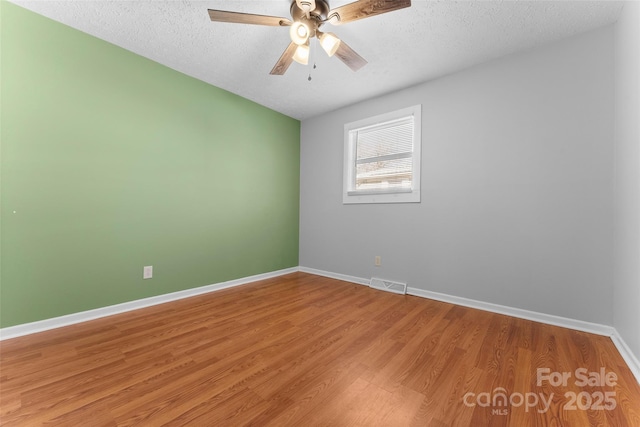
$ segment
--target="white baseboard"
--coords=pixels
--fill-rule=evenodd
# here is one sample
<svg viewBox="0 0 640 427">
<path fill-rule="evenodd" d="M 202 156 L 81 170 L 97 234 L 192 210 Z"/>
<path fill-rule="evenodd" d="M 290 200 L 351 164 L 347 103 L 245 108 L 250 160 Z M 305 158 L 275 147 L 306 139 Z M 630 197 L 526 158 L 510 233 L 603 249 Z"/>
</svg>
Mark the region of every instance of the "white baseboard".
<svg viewBox="0 0 640 427">
<path fill-rule="evenodd" d="M 616 331 L 611 338 L 614 344 L 627 364 L 630 369 L 640 385 L 640 362 L 627 345 L 620 335 Z"/>
<path fill-rule="evenodd" d="M 38 321 L 4 328 L 0 329 L 0 341 L 39 332 L 79 323 L 104 317 L 190 297 L 271 278 L 299 271 L 297 267 L 285 269 L 256 275 L 199 287 L 127 302 L 119 304 Z"/>
<path fill-rule="evenodd" d="M 616 330 L 613 327 L 569 318 L 532 311 L 465 298 L 410 287 L 406 290 L 408 294 L 449 303 L 472 308 L 524 319 L 585 332 L 606 336 L 612 336 Z"/>
<path fill-rule="evenodd" d="M 369 280 L 352 276 L 315 269 L 306 267 L 300 266 L 298 271 L 302 272 L 322 276 L 354 283 L 369 286 Z"/>
</svg>

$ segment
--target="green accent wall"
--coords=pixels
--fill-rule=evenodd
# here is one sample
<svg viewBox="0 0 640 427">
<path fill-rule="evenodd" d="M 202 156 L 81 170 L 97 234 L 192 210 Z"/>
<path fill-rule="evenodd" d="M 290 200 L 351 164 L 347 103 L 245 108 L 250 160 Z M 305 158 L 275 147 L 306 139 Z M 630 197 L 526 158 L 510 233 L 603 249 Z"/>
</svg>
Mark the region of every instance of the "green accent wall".
<svg viewBox="0 0 640 427">
<path fill-rule="evenodd" d="M 281 269 L 298 266 L 300 122 L 12 4 L 1 1 L 1 119 L 0 327 L 6 327 Z M 154 279 L 142 280 L 144 265 L 154 265 Z"/>
</svg>

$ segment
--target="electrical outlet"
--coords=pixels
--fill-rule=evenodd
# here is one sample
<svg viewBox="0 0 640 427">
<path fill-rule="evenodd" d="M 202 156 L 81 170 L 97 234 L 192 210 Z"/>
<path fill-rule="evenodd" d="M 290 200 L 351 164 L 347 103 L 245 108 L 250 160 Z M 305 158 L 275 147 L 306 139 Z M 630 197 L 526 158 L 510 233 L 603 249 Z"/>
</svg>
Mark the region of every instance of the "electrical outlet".
<svg viewBox="0 0 640 427">
<path fill-rule="evenodd" d="M 149 279 L 153 277 L 153 266 L 144 266 L 143 269 L 143 279 Z"/>
<path fill-rule="evenodd" d="M 375 258 L 374 262 L 375 266 L 381 266 L 381 256 L 375 256 Z"/>
</svg>

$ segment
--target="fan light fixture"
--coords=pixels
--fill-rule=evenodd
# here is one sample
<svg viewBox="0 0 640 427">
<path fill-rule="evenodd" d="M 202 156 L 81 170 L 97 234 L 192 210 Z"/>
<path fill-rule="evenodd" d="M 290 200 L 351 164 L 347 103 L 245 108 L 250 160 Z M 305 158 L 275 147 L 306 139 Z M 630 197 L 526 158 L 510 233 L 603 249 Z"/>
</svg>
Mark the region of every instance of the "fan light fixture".
<svg viewBox="0 0 640 427">
<path fill-rule="evenodd" d="M 307 44 L 302 44 L 297 47 L 295 52 L 293 56 L 293 60 L 303 65 L 307 65 L 309 60 L 310 48 L 308 42 Z"/>
<path fill-rule="evenodd" d="M 309 38 L 310 32 L 308 26 L 302 22 L 296 21 L 291 25 L 290 30 L 290 36 L 293 43 L 300 45 L 306 44 Z"/>
<path fill-rule="evenodd" d="M 335 54 L 338 49 L 340 45 L 341 41 L 335 34 L 331 33 L 320 33 L 318 30 L 317 34 L 319 34 L 320 43 L 322 47 L 325 51 L 330 58 Z"/>
</svg>

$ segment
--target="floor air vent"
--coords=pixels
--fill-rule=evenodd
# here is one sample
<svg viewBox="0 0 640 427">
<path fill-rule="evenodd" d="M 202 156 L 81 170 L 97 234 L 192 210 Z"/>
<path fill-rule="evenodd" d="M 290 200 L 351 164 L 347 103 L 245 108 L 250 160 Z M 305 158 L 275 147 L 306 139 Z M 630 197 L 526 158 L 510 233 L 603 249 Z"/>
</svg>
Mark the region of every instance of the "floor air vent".
<svg viewBox="0 0 640 427">
<path fill-rule="evenodd" d="M 371 288 L 382 290 L 399 294 L 406 294 L 406 284 L 398 282 L 390 281 L 377 278 L 371 278 L 370 285 Z"/>
</svg>

